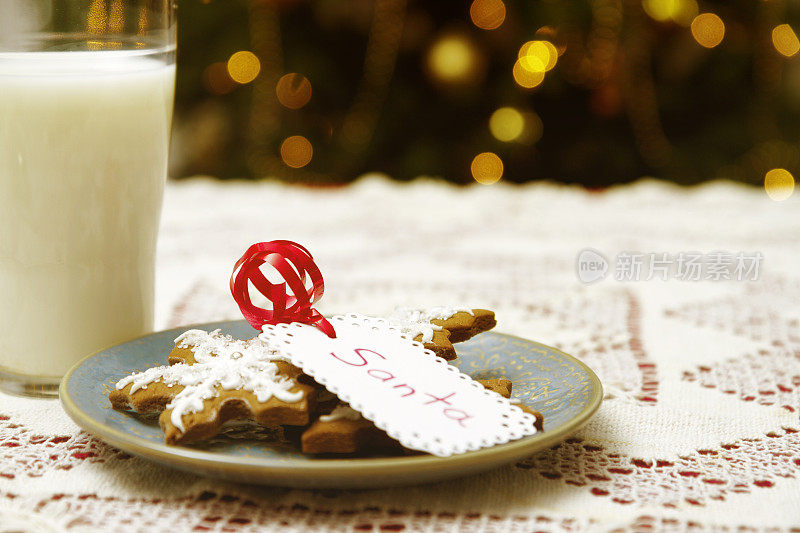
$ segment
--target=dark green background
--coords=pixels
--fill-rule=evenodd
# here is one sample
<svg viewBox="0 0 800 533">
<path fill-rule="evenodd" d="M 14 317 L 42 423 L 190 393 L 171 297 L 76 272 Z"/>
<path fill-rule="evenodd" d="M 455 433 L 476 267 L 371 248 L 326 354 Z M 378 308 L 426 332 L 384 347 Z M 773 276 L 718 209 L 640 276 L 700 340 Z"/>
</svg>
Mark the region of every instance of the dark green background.
<svg viewBox="0 0 800 533">
<path fill-rule="evenodd" d="M 346 182 L 365 172 L 379 171 L 401 180 L 423 175 L 439 176 L 455 182 L 472 182 L 468 166 L 477 152 L 495 151 L 505 163 L 505 181 L 552 179 L 598 187 L 651 175 L 687 184 L 723 177 L 758 184 L 770 168 L 783 167 L 795 173 L 798 166 L 798 114 L 800 110 L 800 63 L 777 54 L 770 39 L 772 27 L 787 22 L 794 26 L 796 15 L 785 1 L 699 2 L 700 12 L 714 12 L 726 22 L 726 35 L 721 45 L 709 50 L 696 44 L 688 27 L 651 20 L 638 1 L 507 1 L 507 18 L 499 30 L 478 30 L 469 19 L 469 2 L 425 2 L 210 0 L 182 0 L 179 9 L 179 52 L 173 175 L 178 177 L 202 173 L 227 178 L 274 176 L 288 180 L 318 183 Z M 368 144 L 359 151 L 345 149 L 339 139 L 343 117 L 354 101 L 375 16 L 378 9 L 400 10 L 404 33 L 387 93 L 376 111 L 376 126 Z M 445 88 L 431 80 L 424 67 L 427 50 L 440 35 L 457 30 L 474 42 L 485 62 L 485 77 L 473 86 Z M 567 50 L 541 86 L 531 91 L 516 86 L 510 73 L 519 48 L 546 24 L 568 38 Z M 223 95 L 211 95 L 202 82 L 203 71 L 211 62 L 224 61 L 236 50 L 253 50 L 266 64 L 259 79 Z M 502 143 L 491 136 L 487 124 L 493 110 L 508 105 L 538 113 L 543 123 L 543 136 L 536 144 Z M 298 111 L 285 109 L 275 100 L 274 75 L 298 71 L 310 80 L 314 91 L 310 103 Z M 314 148 L 314 158 L 306 168 L 295 171 L 281 164 L 277 151 L 283 138 L 299 134 L 308 137 Z M 576 80 L 573 66 L 596 59 L 598 42 L 612 51 L 607 74 L 599 79 Z M 264 40 L 278 42 L 280 63 L 271 65 L 258 53 Z M 266 116 L 272 127 L 253 127 Z"/>
</svg>

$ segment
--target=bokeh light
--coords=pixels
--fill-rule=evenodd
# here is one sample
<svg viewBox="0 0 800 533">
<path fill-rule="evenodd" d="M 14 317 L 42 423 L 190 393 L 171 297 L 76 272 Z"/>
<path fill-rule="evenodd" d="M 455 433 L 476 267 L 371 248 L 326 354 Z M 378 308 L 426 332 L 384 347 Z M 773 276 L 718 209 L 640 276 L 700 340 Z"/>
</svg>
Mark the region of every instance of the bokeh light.
<svg viewBox="0 0 800 533">
<path fill-rule="evenodd" d="M 787 24 L 782 24 L 775 27 L 772 31 L 772 41 L 774 46 L 779 53 L 787 57 L 790 57 L 796 54 L 800 51 L 800 41 L 791 27 Z"/>
<path fill-rule="evenodd" d="M 229 93 L 236 87 L 236 83 L 232 80 L 228 72 L 227 64 L 224 62 L 215 62 L 206 67 L 202 76 L 202 81 L 205 88 L 210 94 L 221 95 Z"/>
<path fill-rule="evenodd" d="M 289 137 L 282 142 L 280 149 L 280 154 L 283 161 L 287 166 L 294 168 L 300 168 L 305 166 L 311 161 L 313 153 L 313 148 L 310 142 L 303 136 L 298 135 Z"/>
<path fill-rule="evenodd" d="M 655 20 L 663 22 L 664 21 L 670 20 L 678 2 L 674 0 L 642 0 L 642 7 L 649 16 Z"/>
<path fill-rule="evenodd" d="M 536 41 L 529 41 L 522 45 L 518 53 L 519 60 L 522 67 L 532 72 L 540 71 L 545 72 L 550 70 L 555 67 L 558 57 L 558 51 L 555 46 L 550 41 L 538 40 Z"/>
<path fill-rule="evenodd" d="M 125 7 L 123 4 L 122 0 L 115 0 L 110 4 L 108 25 L 107 32 L 113 34 L 119 34 L 124 31 L 125 23 Z"/>
<path fill-rule="evenodd" d="M 688 26 L 697 15 L 699 10 L 696 0 L 642 0 L 642 6 L 645 12 L 652 18 L 660 22 L 664 22 L 671 21 L 686 26 Z"/>
<path fill-rule="evenodd" d="M 472 21 L 478 28 L 486 30 L 494 30 L 502 25 L 506 16 L 506 8 L 504 3 L 500 0 L 473 0 L 470 9 L 470 17 Z"/>
<path fill-rule="evenodd" d="M 89 7 L 86 17 L 86 25 L 87 33 L 97 35 L 105 33 L 106 31 L 108 20 L 108 14 L 105 0 L 93 0 Z"/>
<path fill-rule="evenodd" d="M 428 70 L 435 79 L 447 83 L 466 83 L 474 80 L 479 70 L 479 61 L 478 54 L 473 43 L 463 35 L 457 34 L 450 34 L 438 38 L 428 51 L 427 60 Z"/>
<path fill-rule="evenodd" d="M 371 135 L 371 129 L 367 117 L 362 113 L 356 113 L 346 118 L 340 130 L 343 138 L 349 145 L 354 146 L 364 145 L 369 142 Z"/>
<path fill-rule="evenodd" d="M 254 80 L 259 74 L 261 67 L 258 57 L 250 51 L 238 51 L 232 55 L 228 60 L 227 65 L 228 72 L 231 78 L 236 82 L 240 84 L 245 84 Z"/>
<path fill-rule="evenodd" d="M 524 88 L 534 88 L 541 84 L 545 76 L 544 70 L 536 71 L 532 71 L 522 66 L 521 62 L 518 58 L 513 67 L 512 74 L 517 84 Z"/>
<path fill-rule="evenodd" d="M 535 35 L 541 39 L 552 43 L 556 48 L 558 56 L 561 56 L 566 50 L 567 45 L 560 33 L 558 29 L 552 26 L 542 26 L 536 31 Z"/>
<path fill-rule="evenodd" d="M 522 113 L 513 107 L 503 107 L 496 110 L 491 116 L 489 122 L 489 127 L 492 134 L 496 139 L 505 142 L 510 142 L 519 138 L 522 134 L 525 128 L 525 120 Z"/>
<path fill-rule="evenodd" d="M 682 0 L 680 3 L 680 8 L 675 11 L 671 19 L 677 24 L 688 27 L 694 19 L 699 14 L 699 7 L 696 0 Z"/>
<path fill-rule="evenodd" d="M 479 183 L 488 185 L 497 182 L 502 178 L 503 172 L 503 164 L 501 159 L 495 154 L 491 152 L 486 152 L 476 155 L 471 164 L 471 172 L 474 179 Z"/>
<path fill-rule="evenodd" d="M 778 168 L 770 170 L 766 173 L 764 181 L 764 187 L 767 194 L 773 201 L 782 201 L 788 199 L 793 193 L 795 182 L 793 175 L 788 171 L 782 168 Z"/>
<path fill-rule="evenodd" d="M 535 112 L 530 111 L 522 113 L 524 124 L 524 128 L 520 136 L 516 140 L 521 143 L 528 144 L 532 144 L 538 141 L 542 137 L 543 131 L 543 123 L 540 117 Z"/>
<path fill-rule="evenodd" d="M 708 48 L 714 48 L 722 42 L 725 34 L 725 26 L 723 21 L 716 14 L 710 13 L 703 13 L 694 18 L 691 24 L 691 32 L 696 41 L 702 46 Z"/>
<path fill-rule="evenodd" d="M 310 100 L 312 93 L 312 88 L 308 79 L 301 75 L 296 73 L 290 73 L 281 77 L 276 86 L 276 94 L 279 101 L 282 105 L 290 109 L 299 109 L 306 105 Z"/>
<path fill-rule="evenodd" d="M 137 34 L 141 36 L 145 35 L 148 30 L 149 26 L 149 12 L 146 5 L 143 5 L 140 9 L 138 17 L 137 26 L 138 29 Z M 141 43 L 137 43 L 137 45 L 141 44 L 143 48 L 146 43 L 142 42 Z"/>
</svg>

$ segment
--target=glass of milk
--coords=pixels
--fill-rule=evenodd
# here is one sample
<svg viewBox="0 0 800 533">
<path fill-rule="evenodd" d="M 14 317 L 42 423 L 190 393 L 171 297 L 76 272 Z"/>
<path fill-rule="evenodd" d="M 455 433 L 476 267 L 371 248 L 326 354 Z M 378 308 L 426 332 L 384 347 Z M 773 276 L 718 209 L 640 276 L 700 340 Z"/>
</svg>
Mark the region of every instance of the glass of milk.
<svg viewBox="0 0 800 533">
<path fill-rule="evenodd" d="M 0 390 L 29 395 L 55 395 L 61 376 L 79 360 L 96 351 L 150 332 L 153 326 L 154 288 L 154 254 L 166 172 L 174 91 L 175 19 L 173 0 L 0 0 L 0 331 Z"/>
</svg>

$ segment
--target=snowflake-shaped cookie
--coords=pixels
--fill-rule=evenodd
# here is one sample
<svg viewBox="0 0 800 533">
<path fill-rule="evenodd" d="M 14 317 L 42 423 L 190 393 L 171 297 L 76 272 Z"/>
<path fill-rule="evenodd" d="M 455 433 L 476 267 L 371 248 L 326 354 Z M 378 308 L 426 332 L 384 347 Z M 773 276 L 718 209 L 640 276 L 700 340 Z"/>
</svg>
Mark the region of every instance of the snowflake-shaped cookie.
<svg viewBox="0 0 800 533">
<path fill-rule="evenodd" d="M 153 368 L 122 378 L 108 397 L 115 409 L 131 409 L 140 413 L 161 413 L 159 419 L 167 444 L 185 443 L 204 439 L 217 434 L 223 422 L 234 419 L 250 419 L 269 428 L 280 425 L 307 425 L 316 400 L 316 388 L 296 381 L 301 371 L 270 350 L 256 338 L 244 341 L 221 334 L 219 330 L 211 332 L 189 330 L 175 340 L 175 348 L 169 355 L 170 365 Z"/>
</svg>

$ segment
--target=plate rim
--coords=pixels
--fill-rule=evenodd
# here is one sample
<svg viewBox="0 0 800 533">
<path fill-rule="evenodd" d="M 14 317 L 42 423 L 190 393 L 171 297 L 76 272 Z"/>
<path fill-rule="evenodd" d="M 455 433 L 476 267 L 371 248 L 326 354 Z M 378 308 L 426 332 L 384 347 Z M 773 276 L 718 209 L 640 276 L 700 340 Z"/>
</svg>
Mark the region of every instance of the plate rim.
<svg viewBox="0 0 800 533">
<path fill-rule="evenodd" d="M 277 474 L 290 473 L 301 476 L 340 475 L 348 471 L 362 471 L 366 468 L 384 471 L 401 471 L 411 467 L 435 469 L 449 469 L 462 463 L 475 464 L 484 461 L 501 462 L 506 458 L 512 459 L 539 450 L 563 440 L 583 426 L 599 408 L 603 397 L 603 384 L 593 370 L 581 360 L 550 346 L 515 335 L 492 331 L 484 333 L 516 339 L 543 347 L 557 353 L 583 369 L 589 378 L 592 392 L 587 403 L 580 412 L 567 422 L 557 428 L 505 443 L 460 454 L 442 457 L 427 454 L 395 457 L 341 458 L 326 458 L 300 461 L 292 459 L 281 459 L 228 455 L 180 446 L 169 446 L 163 443 L 155 443 L 142 437 L 109 427 L 95 419 L 77 406 L 70 394 L 68 385 L 73 374 L 88 361 L 103 352 L 159 334 L 227 325 L 247 322 L 243 320 L 229 320 L 186 325 L 152 332 L 91 353 L 74 364 L 62 379 L 59 388 L 59 399 L 64 410 L 77 425 L 99 439 L 126 452 L 159 461 L 163 464 L 170 465 L 194 466 L 201 462 L 204 467 L 232 469 L 253 474 L 255 470 Z"/>
</svg>

